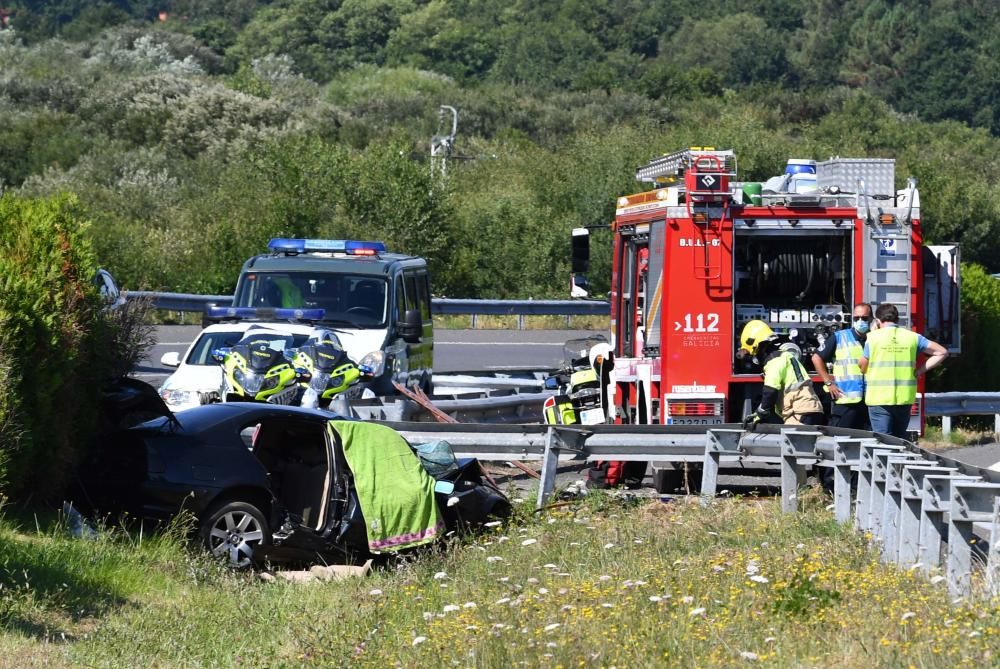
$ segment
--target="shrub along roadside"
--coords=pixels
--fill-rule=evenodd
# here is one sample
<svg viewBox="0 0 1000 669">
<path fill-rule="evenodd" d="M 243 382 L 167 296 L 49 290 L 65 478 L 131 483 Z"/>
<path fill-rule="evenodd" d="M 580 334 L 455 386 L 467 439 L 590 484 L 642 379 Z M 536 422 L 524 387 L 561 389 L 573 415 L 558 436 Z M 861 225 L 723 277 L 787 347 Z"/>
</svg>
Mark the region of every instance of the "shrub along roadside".
<svg viewBox="0 0 1000 669">
<path fill-rule="evenodd" d="M 961 339 L 962 355 L 947 360 L 940 374 L 932 376 L 930 392 L 957 391 L 982 391 L 987 392 L 1000 390 L 1000 359 L 995 354 L 993 347 L 1000 338 L 1000 281 L 994 278 L 980 265 L 963 263 L 961 267 L 962 333 Z"/>
<path fill-rule="evenodd" d="M 15 500 L 55 499 L 68 481 L 71 469 L 93 432 L 99 388 L 107 379 L 109 341 L 113 339 L 113 329 L 105 320 L 98 294 L 91 281 L 97 266 L 84 223 L 78 215 L 76 198 L 61 196 L 46 200 L 29 200 L 8 195 L 0 199 L 0 467 L 0 492 Z"/>
</svg>

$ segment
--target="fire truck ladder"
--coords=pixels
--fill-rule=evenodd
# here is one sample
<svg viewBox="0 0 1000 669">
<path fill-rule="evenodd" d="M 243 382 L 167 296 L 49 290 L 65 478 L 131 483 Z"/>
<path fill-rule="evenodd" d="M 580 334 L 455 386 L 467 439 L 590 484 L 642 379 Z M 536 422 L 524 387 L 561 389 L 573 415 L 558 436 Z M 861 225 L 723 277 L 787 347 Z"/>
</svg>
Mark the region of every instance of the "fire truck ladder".
<svg viewBox="0 0 1000 669">
<path fill-rule="evenodd" d="M 737 170 L 735 153 L 731 150 L 720 150 L 694 147 L 678 151 L 653 159 L 645 166 L 637 169 L 636 178 L 639 182 L 660 184 L 673 182 L 683 175 L 685 171 L 693 166 L 697 158 L 707 156 L 713 157 L 730 172 L 735 174 Z"/>
<path fill-rule="evenodd" d="M 875 219 L 870 235 L 878 254 L 869 270 L 870 277 L 869 286 L 873 289 L 872 302 L 893 304 L 898 308 L 900 325 L 911 326 L 911 298 L 912 278 L 911 237 L 900 223 L 895 223 L 891 226 L 883 226 L 879 219 Z M 892 249 L 892 254 L 888 253 L 887 249 Z"/>
</svg>

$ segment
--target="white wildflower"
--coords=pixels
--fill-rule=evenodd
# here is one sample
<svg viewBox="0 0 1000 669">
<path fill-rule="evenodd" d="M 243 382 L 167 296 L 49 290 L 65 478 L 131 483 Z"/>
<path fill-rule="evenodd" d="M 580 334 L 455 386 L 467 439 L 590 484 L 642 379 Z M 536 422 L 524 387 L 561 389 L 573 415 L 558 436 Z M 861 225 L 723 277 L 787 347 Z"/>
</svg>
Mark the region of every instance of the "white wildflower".
<svg viewBox="0 0 1000 669">
<path fill-rule="evenodd" d="M 412 646 L 416 646 L 426 641 L 428 637 L 424 636 L 418 636 L 413 639 Z"/>
<path fill-rule="evenodd" d="M 372 589 L 369 593 L 370 596 L 379 596 L 383 594 L 383 591 L 379 589 Z"/>
<path fill-rule="evenodd" d="M 756 575 L 750 576 L 750 580 L 754 582 L 761 583 L 768 583 L 769 579 L 766 577 L 758 574 Z"/>
<path fill-rule="evenodd" d="M 493 528 L 491 527 L 496 527 L 502 525 L 502 521 L 492 521 L 484 523 L 484 527 Z"/>
<path fill-rule="evenodd" d="M 435 580 L 439 580 L 447 578 L 447 573 L 443 571 L 442 571 L 435 573 L 433 577 Z"/>
<path fill-rule="evenodd" d="M 901 621 L 905 621 L 916 616 L 915 612 L 910 611 L 903 613 L 900 619 Z"/>
<path fill-rule="evenodd" d="M 499 556 L 488 556 L 485 560 L 489 563 L 501 562 L 505 559 Z"/>
<path fill-rule="evenodd" d="M 530 538 L 522 541 L 521 544 L 523 546 L 528 546 L 537 543 L 537 539 Z"/>
<path fill-rule="evenodd" d="M 706 609 L 703 607 L 700 607 L 693 609 L 689 612 L 689 616 L 699 616 L 704 615 Z"/>
<path fill-rule="evenodd" d="M 560 623 L 554 623 L 547 625 L 544 629 L 544 631 L 549 632 L 554 630 L 560 627 Z"/>
<path fill-rule="evenodd" d="M 470 601 L 463 604 L 463 608 L 469 609 L 476 608 L 477 604 L 472 601 Z"/>
<path fill-rule="evenodd" d="M 512 600 L 508 597 L 503 597 L 495 602 L 495 605 L 500 605 L 505 604 L 511 601 Z"/>
<path fill-rule="evenodd" d="M 680 600 L 685 604 L 689 604 L 693 602 L 695 597 L 691 596 L 685 596 Z"/>
<path fill-rule="evenodd" d="M 750 661 L 754 661 L 758 660 L 758 654 L 748 651 L 740 651 L 740 658 Z"/>
<path fill-rule="evenodd" d="M 458 605 L 450 604 L 445 606 L 444 605 L 443 612 L 446 613 L 457 611 L 461 609 Z"/>
</svg>

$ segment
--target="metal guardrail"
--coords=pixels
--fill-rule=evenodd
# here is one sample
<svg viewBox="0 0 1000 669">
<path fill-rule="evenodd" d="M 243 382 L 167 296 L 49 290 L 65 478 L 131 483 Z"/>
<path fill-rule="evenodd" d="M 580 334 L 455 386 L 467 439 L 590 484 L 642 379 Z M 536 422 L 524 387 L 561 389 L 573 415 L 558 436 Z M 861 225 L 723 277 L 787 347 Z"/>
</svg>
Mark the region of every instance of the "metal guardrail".
<svg viewBox="0 0 1000 669">
<path fill-rule="evenodd" d="M 209 304 L 213 304 L 217 306 L 231 306 L 233 295 L 207 295 L 146 291 L 123 291 L 122 296 L 126 299 L 150 299 L 156 309 L 169 311 L 202 313 Z"/>
<path fill-rule="evenodd" d="M 413 443 L 448 440 L 458 456 L 495 460 L 542 460 L 542 471 L 537 506 L 542 508 L 555 488 L 555 475 L 559 460 L 656 460 L 677 463 L 702 462 L 701 493 L 707 504 L 716 494 L 721 467 L 776 463 L 780 464 L 782 510 L 790 513 L 798 510 L 798 493 L 807 468 L 819 466 L 834 469 L 834 515 L 840 523 L 849 523 L 869 535 L 884 561 L 934 574 L 943 567 L 950 594 L 962 598 L 971 596 L 979 563 L 984 562 L 984 589 L 989 596 L 1000 594 L 1000 474 L 966 465 L 886 435 L 834 428 L 763 426 L 751 433 L 735 425 L 721 425 L 706 431 L 695 426 L 658 426 L 604 425 L 581 427 L 533 425 L 477 425 L 386 422 Z M 976 534 L 986 525 L 989 545 L 985 555 Z M 856 489 L 852 491 L 853 473 L 859 475 Z"/>
<path fill-rule="evenodd" d="M 1000 392 L 949 392 L 926 394 L 924 408 L 926 416 L 942 416 L 942 431 L 945 436 L 949 435 L 951 431 L 951 420 L 952 416 L 977 415 L 994 415 L 994 433 L 1000 434 Z"/>
<path fill-rule="evenodd" d="M 562 315 L 566 316 L 581 315 L 609 315 L 611 306 L 607 301 L 593 300 L 492 300 L 432 298 L 431 305 L 432 313 L 446 315 Z M 233 295 L 203 295 L 148 291 L 127 291 L 122 294 L 127 299 L 147 298 L 152 300 L 155 308 L 170 311 L 202 313 L 207 305 L 228 306 L 232 305 Z"/>
</svg>

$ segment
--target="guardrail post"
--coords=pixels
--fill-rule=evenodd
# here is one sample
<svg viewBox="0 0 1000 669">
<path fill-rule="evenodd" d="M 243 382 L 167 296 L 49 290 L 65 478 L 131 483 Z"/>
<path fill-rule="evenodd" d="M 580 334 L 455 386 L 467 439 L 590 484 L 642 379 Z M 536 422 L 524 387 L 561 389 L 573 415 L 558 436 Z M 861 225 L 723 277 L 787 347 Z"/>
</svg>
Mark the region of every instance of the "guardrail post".
<svg viewBox="0 0 1000 669">
<path fill-rule="evenodd" d="M 972 525 L 977 522 L 992 522 L 997 495 L 1000 495 L 1000 485 L 991 483 L 962 481 L 953 483 L 948 529 L 948 549 L 947 576 L 949 591 L 954 597 L 966 597 L 971 593 L 972 547 L 975 537 Z"/>
<path fill-rule="evenodd" d="M 546 433 L 545 449 L 542 458 L 542 468 L 538 494 L 536 508 L 542 508 L 553 491 L 555 486 L 555 479 L 558 467 L 559 456 L 562 449 L 580 450 L 591 432 L 582 430 L 563 427 L 549 426 Z"/>
<path fill-rule="evenodd" d="M 948 437 L 951 432 L 951 416 L 946 415 L 942 417 L 942 432 L 943 436 Z"/>
<path fill-rule="evenodd" d="M 841 523 L 848 523 L 851 518 L 851 487 L 850 483 L 852 467 L 856 467 L 860 461 L 861 442 L 859 439 L 837 438 L 834 445 L 833 460 L 834 480 L 834 510 L 836 520 Z"/>
<path fill-rule="evenodd" d="M 901 453 L 904 449 L 900 446 L 894 449 L 882 448 L 873 450 L 871 489 L 869 505 L 870 510 L 869 531 L 874 541 L 883 541 L 883 524 L 885 491 L 887 479 L 887 461 L 889 456 Z"/>
<path fill-rule="evenodd" d="M 798 507 L 798 492 L 800 484 L 804 479 L 804 462 L 812 463 L 818 460 L 815 443 L 821 432 L 799 431 L 795 428 L 781 428 L 781 475 L 782 495 L 781 504 L 783 513 L 791 513 L 796 511 Z"/>
<path fill-rule="evenodd" d="M 988 558 L 987 562 L 986 577 L 987 594 L 992 597 L 1000 596 L 1000 497 L 994 497 L 994 507 L 992 516 Z"/>
<path fill-rule="evenodd" d="M 707 431 L 703 467 L 701 493 L 703 500 L 714 497 L 718 486 L 718 477 L 721 454 L 741 455 L 740 441 L 743 434 L 743 430 L 721 429 Z"/>
<path fill-rule="evenodd" d="M 858 470 L 859 475 L 857 495 L 856 520 L 856 528 L 864 532 L 870 531 L 872 524 L 872 500 L 874 469 L 874 456 L 876 451 L 889 452 L 901 452 L 902 447 L 881 444 L 874 440 L 864 440 L 861 445 L 860 460 Z"/>
<path fill-rule="evenodd" d="M 923 500 L 923 481 L 926 476 L 949 474 L 957 470 L 941 467 L 937 465 L 917 463 L 918 464 L 903 464 L 900 515 L 897 560 L 900 565 L 905 566 L 916 564 L 919 560 L 921 507 Z"/>
<path fill-rule="evenodd" d="M 898 560 L 902 499 L 902 467 L 908 463 L 917 462 L 925 462 L 919 455 L 910 453 L 889 456 L 886 460 L 887 465 L 885 490 L 883 500 L 882 525 L 883 540 L 881 550 L 882 561 L 893 562 Z"/>
<path fill-rule="evenodd" d="M 947 529 L 944 519 L 945 513 L 950 510 L 951 486 L 955 481 L 972 481 L 978 478 L 973 476 L 949 474 L 951 475 L 925 475 L 923 482 L 917 562 L 923 565 L 924 572 L 941 565 L 941 553 Z"/>
</svg>

